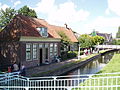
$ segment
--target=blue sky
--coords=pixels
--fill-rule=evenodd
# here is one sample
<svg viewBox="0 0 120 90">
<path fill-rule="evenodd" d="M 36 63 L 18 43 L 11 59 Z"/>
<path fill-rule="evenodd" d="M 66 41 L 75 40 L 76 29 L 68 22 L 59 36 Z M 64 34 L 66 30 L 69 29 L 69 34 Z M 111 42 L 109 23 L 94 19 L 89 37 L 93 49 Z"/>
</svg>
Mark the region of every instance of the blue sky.
<svg viewBox="0 0 120 90">
<path fill-rule="evenodd" d="M 75 31 L 81 34 L 87 33 L 88 34 L 92 32 L 93 30 L 94 29 L 102 33 L 112 33 L 115 38 L 115 35 L 118 30 L 118 26 L 120 26 L 120 0 L 0 0 L 0 8 L 6 9 L 4 8 L 10 7 L 16 9 L 16 10 L 26 5 L 33 9 L 37 12 L 38 18 L 42 18 L 49 22 L 51 24 L 62 26 L 64 26 L 65 23 L 67 23 L 69 27 L 73 29 Z"/>
</svg>

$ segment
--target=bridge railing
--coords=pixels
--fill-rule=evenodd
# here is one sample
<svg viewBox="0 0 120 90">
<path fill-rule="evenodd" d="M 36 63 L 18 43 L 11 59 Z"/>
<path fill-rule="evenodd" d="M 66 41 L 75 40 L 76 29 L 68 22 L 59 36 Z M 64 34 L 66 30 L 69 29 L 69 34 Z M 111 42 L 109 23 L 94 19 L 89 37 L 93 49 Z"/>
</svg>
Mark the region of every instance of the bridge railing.
<svg viewBox="0 0 120 90">
<path fill-rule="evenodd" d="M 63 76 L 59 76 L 43 77 L 37 77 L 31 78 L 23 77 L 19 75 L 15 74 L 8 74 L 0 75 L 0 89 L 18 90 L 120 90 L 120 73 L 108 73 L 106 74 L 93 74 L 75 75 Z"/>
<path fill-rule="evenodd" d="M 97 45 L 94 47 L 98 48 L 102 48 L 105 49 L 103 48 L 114 49 L 120 49 L 120 45 Z"/>
</svg>

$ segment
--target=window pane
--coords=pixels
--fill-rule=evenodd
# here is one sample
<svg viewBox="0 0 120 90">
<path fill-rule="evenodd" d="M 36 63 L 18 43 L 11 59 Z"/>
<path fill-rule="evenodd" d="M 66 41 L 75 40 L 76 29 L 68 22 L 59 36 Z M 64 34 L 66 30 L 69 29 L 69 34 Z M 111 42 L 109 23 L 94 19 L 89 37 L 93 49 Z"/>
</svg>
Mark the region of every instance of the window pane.
<svg viewBox="0 0 120 90">
<path fill-rule="evenodd" d="M 33 44 L 33 59 L 37 59 L 37 44 Z"/>
<path fill-rule="evenodd" d="M 54 46 L 54 55 L 57 55 L 57 43 L 55 43 Z"/>
<path fill-rule="evenodd" d="M 57 52 L 57 44 L 55 42 L 54 47 L 54 51 Z"/>
<path fill-rule="evenodd" d="M 46 43 L 45 46 L 47 49 L 49 44 L 47 43 Z"/>
<path fill-rule="evenodd" d="M 42 28 L 41 26 L 40 31 L 41 36 L 46 37 L 48 36 L 47 28 L 43 27 Z"/>
<path fill-rule="evenodd" d="M 26 60 L 30 60 L 31 58 L 31 44 L 26 44 Z"/>
<path fill-rule="evenodd" d="M 50 56 L 53 56 L 53 43 L 50 43 Z"/>
<path fill-rule="evenodd" d="M 39 44 L 39 48 L 42 48 L 43 46 L 43 44 Z"/>
</svg>

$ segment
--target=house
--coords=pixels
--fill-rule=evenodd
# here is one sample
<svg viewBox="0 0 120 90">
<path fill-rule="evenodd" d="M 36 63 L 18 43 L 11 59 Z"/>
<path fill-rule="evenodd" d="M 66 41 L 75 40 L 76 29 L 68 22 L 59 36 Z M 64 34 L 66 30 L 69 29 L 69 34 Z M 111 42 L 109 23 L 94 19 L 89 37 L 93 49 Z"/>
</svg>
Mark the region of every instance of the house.
<svg viewBox="0 0 120 90">
<path fill-rule="evenodd" d="M 60 32 L 65 33 L 65 35 L 69 38 L 67 39 L 71 39 L 69 40 L 73 43 L 68 46 L 66 47 L 68 48 L 64 48 L 64 51 L 73 51 L 78 50 L 78 42 L 77 38 L 71 28 L 68 27 L 66 23 L 65 26 L 66 27 L 62 27 L 53 25 L 50 25 L 47 27 L 53 30 L 55 30 L 55 32 L 59 35 Z"/>
<path fill-rule="evenodd" d="M 48 24 L 44 19 L 33 18 L 21 15 L 16 15 L 11 22 L 11 23 L 6 26 L 2 32 L 0 32 L 0 55 L 4 56 L 5 59 L 9 61 L 9 64 L 13 64 L 15 62 L 20 65 L 23 64 L 27 67 L 32 67 L 43 64 L 44 63 L 47 61 L 47 62 L 51 63 L 54 58 L 55 55 L 60 55 L 61 38 L 59 34 L 58 33 L 59 30 L 65 32 L 68 37 L 69 35 L 69 39 L 74 43 L 74 42 L 78 42 L 71 29 L 68 29 L 65 27 L 56 26 Z M 5 62 L 1 62 L 0 65 L 6 65 L 6 63 Z"/>
<path fill-rule="evenodd" d="M 81 34 L 80 34 L 76 32 L 74 32 L 75 36 L 78 38 L 79 38 Z"/>
<path fill-rule="evenodd" d="M 95 35 L 101 36 L 105 38 L 104 44 L 111 44 L 113 39 L 112 34 L 111 32 L 111 34 L 105 33 L 101 33 L 97 31 L 94 31 L 90 34 L 93 36 L 97 36 Z"/>
</svg>

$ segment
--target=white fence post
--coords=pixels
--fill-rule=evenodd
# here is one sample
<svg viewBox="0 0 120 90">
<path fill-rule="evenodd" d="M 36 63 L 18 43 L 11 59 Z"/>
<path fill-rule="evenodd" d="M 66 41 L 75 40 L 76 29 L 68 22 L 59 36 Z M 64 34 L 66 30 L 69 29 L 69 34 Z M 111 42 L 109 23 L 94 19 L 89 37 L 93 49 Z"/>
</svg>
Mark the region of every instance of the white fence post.
<svg viewBox="0 0 120 90">
<path fill-rule="evenodd" d="M 11 89 L 16 90 L 19 88 L 21 90 L 23 89 L 28 90 L 32 88 L 34 88 L 36 90 L 50 90 L 48 89 L 53 90 L 74 90 L 72 89 L 79 90 L 102 90 L 100 89 L 105 90 L 110 90 L 108 89 L 114 90 L 112 89 L 118 90 L 120 88 L 120 84 L 119 82 L 120 76 L 117 74 L 120 74 L 120 72 L 118 73 L 111 73 L 97 74 L 93 74 L 79 75 L 61 76 L 46 77 L 32 78 L 18 77 L 20 76 L 16 77 L 16 75 L 12 75 L 11 73 L 7 74 L 9 73 L 0 76 L 0 89 L 1 90 L 1 88 L 7 90 Z M 101 75 L 101 77 L 98 76 Z M 110 75 L 112 76 L 109 76 Z M 95 76 L 97 77 L 94 77 Z M 2 83 L 4 84 L 1 84 Z M 22 84 L 19 84 L 20 83 Z"/>
<path fill-rule="evenodd" d="M 27 78 L 27 86 L 24 88 L 27 90 L 29 90 L 30 85 L 29 84 L 29 78 Z"/>
<path fill-rule="evenodd" d="M 56 78 L 58 77 L 53 77 L 54 79 L 54 90 L 56 90 Z"/>
</svg>

